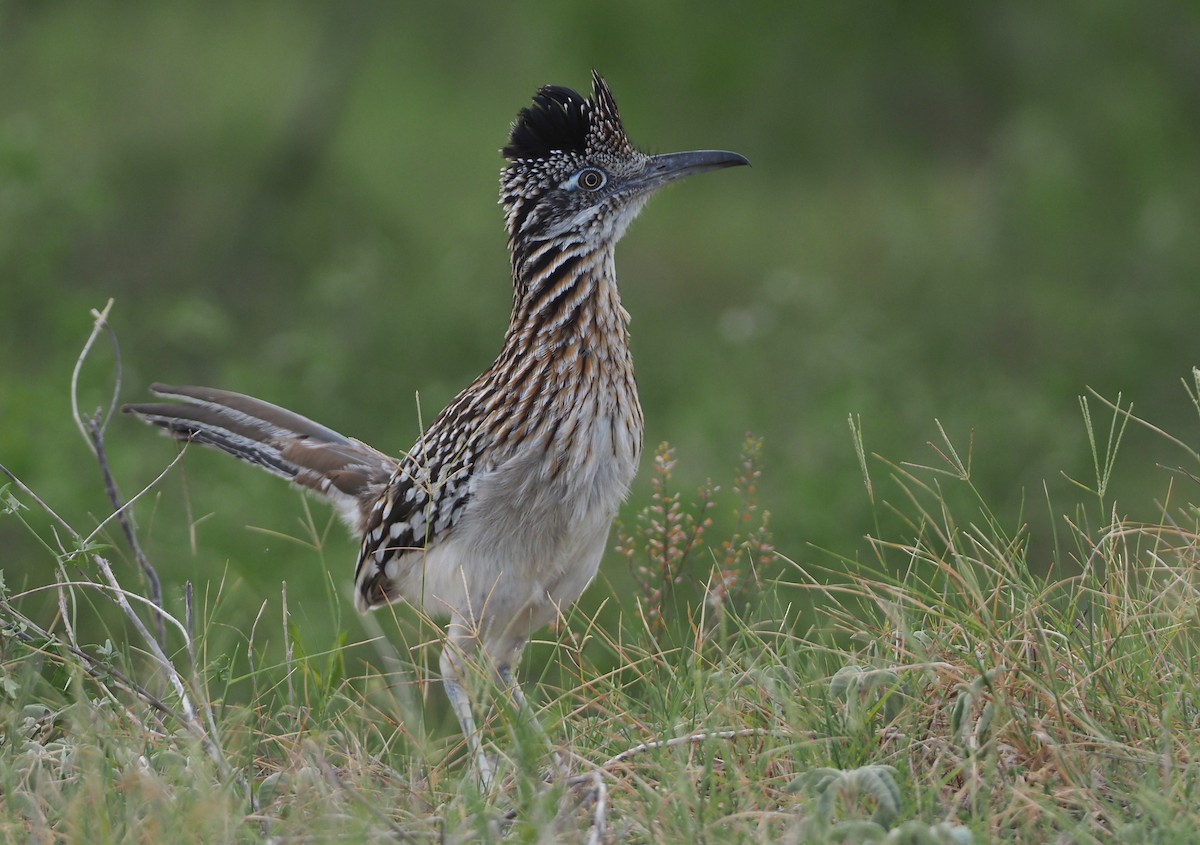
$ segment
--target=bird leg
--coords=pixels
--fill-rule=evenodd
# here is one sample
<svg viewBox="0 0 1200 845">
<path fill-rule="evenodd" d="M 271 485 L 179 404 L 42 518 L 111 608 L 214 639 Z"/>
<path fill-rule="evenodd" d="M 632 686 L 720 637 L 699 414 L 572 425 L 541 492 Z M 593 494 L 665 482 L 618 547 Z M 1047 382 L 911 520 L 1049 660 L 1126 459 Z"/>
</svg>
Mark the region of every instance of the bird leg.
<svg viewBox="0 0 1200 845">
<path fill-rule="evenodd" d="M 524 718 L 544 744 L 553 762 L 553 766 L 559 775 L 565 778 L 569 773 L 567 766 L 555 747 L 525 695 L 519 681 L 515 678 L 510 665 L 503 665 L 496 668 L 496 675 L 510 697 L 520 718 Z"/>
<path fill-rule="evenodd" d="M 440 656 L 440 667 L 445 691 L 476 765 L 481 786 L 486 792 L 495 781 L 495 767 L 484 749 L 481 735 L 472 711 L 471 672 L 477 670 L 481 680 L 485 675 L 491 683 L 500 685 L 515 709 L 515 717 L 530 726 L 550 755 L 554 772 L 563 777 L 568 775 L 567 766 L 555 748 L 511 669 L 525 642 L 519 640 L 517 646 L 502 639 L 481 643 L 477 625 L 457 616 L 452 618 L 447 630 L 447 639 Z M 520 741 L 516 731 L 509 725 L 514 741 Z M 481 666 L 474 661 L 475 656 L 483 658 Z M 494 656 L 497 651 L 504 655 L 500 660 Z"/>
<path fill-rule="evenodd" d="M 440 658 L 440 667 L 445 691 L 469 748 L 470 752 L 475 759 L 481 787 L 485 791 L 489 789 L 494 781 L 494 769 L 484 750 L 479 732 L 476 726 L 471 709 L 470 697 L 464 685 L 465 675 L 462 659 L 462 648 L 456 640 L 449 639 L 443 649 Z"/>
</svg>

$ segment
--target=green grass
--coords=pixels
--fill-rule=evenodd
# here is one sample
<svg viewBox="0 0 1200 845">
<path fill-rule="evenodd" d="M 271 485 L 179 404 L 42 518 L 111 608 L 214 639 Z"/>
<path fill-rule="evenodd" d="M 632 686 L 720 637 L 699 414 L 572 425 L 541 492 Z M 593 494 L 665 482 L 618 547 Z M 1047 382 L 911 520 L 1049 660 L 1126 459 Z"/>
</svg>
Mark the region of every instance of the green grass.
<svg viewBox="0 0 1200 845">
<path fill-rule="evenodd" d="M 1195 670 L 1200 642 L 1200 515 L 1194 502 L 1200 455 L 1162 431 L 1186 467 L 1170 471 L 1152 521 L 1127 519 L 1114 466 L 1129 428 L 1155 430 L 1122 405 L 1093 395 L 1081 400 L 1094 477 L 1074 480 L 1071 503 L 1042 498 L 1049 533 L 1035 536 L 1024 518 L 1008 526 L 979 492 L 970 443 L 953 442 L 939 427 L 928 464 L 894 463 L 869 452 L 856 419 L 845 447 L 858 453 L 877 528 L 863 543 L 848 535 L 841 551 L 774 550 L 759 495 L 761 444 L 749 437 L 728 488 L 679 489 L 673 450 L 662 445 L 653 462 L 649 497 L 617 533 L 618 556 L 631 572 L 628 590 L 597 583 L 598 603 L 574 610 L 530 648 L 523 675 L 541 723 L 577 780 L 547 779 L 553 761 L 540 733 L 481 680 L 474 692 L 489 714 L 484 729 L 502 777 L 481 795 L 428 664 L 437 644 L 436 628 L 403 608 L 370 617 L 363 638 L 352 643 L 333 574 L 326 610 L 337 633 L 330 642 L 309 636 L 279 583 L 248 605 L 231 597 L 248 586 L 214 576 L 164 600 L 164 633 L 158 633 L 138 568 L 111 565 L 119 550 L 58 521 L 44 529 L 34 493 L 15 481 L 0 494 L 2 519 L 25 525 L 40 549 L 41 582 L 4 585 L 0 606 L 0 842 L 360 841 L 873 842 L 1186 843 L 1200 823 L 1200 687 Z M 325 527 L 307 510 L 296 548 L 322 561 Z M 1185 387 L 1200 414 L 1199 370 Z"/>
</svg>

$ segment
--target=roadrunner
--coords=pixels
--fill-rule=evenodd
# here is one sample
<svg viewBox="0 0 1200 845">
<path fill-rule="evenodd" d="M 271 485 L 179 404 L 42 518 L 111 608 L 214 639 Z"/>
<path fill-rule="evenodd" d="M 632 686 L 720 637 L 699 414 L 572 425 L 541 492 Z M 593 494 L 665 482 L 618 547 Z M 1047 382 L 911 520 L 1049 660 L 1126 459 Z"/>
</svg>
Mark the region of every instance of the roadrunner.
<svg viewBox="0 0 1200 845">
<path fill-rule="evenodd" d="M 696 173 L 749 163 L 731 151 L 701 151 L 647 156 L 627 139 L 613 96 L 603 79 L 593 71 L 590 99 L 562 86 L 543 86 L 515 120 L 503 151 L 502 196 L 515 296 L 510 323 L 498 358 L 435 418 L 408 453 L 396 459 L 282 408 L 240 394 L 207 388 L 153 385 L 156 394 L 183 402 L 129 405 L 124 409 L 184 440 L 216 448 L 282 477 L 330 502 L 362 542 L 355 573 L 355 603 L 361 612 L 402 600 L 449 622 L 440 662 L 444 688 L 486 784 L 492 779 L 464 686 L 467 660 L 479 655 L 521 708 L 525 701 L 511 671 L 533 631 L 555 619 L 577 600 L 597 571 L 613 519 L 636 473 L 644 425 L 628 343 L 628 315 L 619 301 L 613 248 L 653 192 L 665 184 Z"/>
</svg>

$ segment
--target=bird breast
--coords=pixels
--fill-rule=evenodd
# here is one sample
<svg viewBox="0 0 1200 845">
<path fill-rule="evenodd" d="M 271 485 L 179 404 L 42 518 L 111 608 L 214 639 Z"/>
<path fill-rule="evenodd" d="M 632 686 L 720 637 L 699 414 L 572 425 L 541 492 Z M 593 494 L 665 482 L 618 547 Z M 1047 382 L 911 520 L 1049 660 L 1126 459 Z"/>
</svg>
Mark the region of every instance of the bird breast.
<svg viewBox="0 0 1200 845">
<path fill-rule="evenodd" d="M 635 476 L 641 447 L 642 421 L 631 373 L 615 377 L 608 367 L 603 376 L 586 372 L 592 366 L 585 355 L 576 365 L 581 378 L 568 378 L 575 384 L 553 392 L 525 426 L 525 441 L 474 474 L 471 485 L 472 508 L 480 515 L 480 536 L 493 550 L 503 545 L 512 556 L 538 568 L 557 568 L 564 549 L 577 537 L 606 533 Z"/>
</svg>

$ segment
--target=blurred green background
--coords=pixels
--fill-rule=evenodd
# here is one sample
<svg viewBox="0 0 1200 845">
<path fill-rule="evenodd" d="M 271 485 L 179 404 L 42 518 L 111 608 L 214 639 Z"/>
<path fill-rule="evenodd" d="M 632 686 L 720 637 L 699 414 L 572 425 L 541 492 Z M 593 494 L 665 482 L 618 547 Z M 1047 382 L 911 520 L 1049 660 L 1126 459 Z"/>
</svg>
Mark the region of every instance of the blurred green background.
<svg viewBox="0 0 1200 845">
<path fill-rule="evenodd" d="M 417 390 L 426 420 L 493 358 L 505 329 L 511 294 L 496 183 L 508 124 L 541 83 L 586 87 L 592 66 L 609 79 L 632 139 L 651 152 L 723 147 L 748 155 L 755 167 L 697 178 L 658 197 L 623 242 L 617 257 L 647 420 L 647 445 L 675 443 L 683 486 L 730 477 L 744 431 L 765 437 L 764 500 L 781 550 L 801 562 L 816 556 L 810 544 L 856 556 L 873 522 L 845 419 L 860 413 L 868 448 L 896 460 L 930 461 L 935 417 L 964 450 L 973 431 L 975 481 L 1009 522 L 1049 520 L 1044 496 L 1076 496 L 1059 471 L 1090 481 L 1091 463 L 1076 398 L 1089 384 L 1195 444 L 1196 420 L 1179 383 L 1200 360 L 1200 14 L 1194 4 L 1085 2 L 964 4 L 842 3 L 609 3 L 0 3 L 0 460 L 80 529 L 108 513 L 98 471 L 70 419 L 67 382 L 90 323 L 88 311 L 116 297 L 112 319 L 124 357 L 123 401 L 142 399 L 151 380 L 218 385 L 278 402 L 391 452 L 407 448 L 418 430 Z M 300 496 L 281 483 L 219 456 L 195 453 L 137 511 L 149 552 L 175 600 L 185 578 L 203 590 L 225 576 L 230 603 L 252 611 L 287 578 L 294 610 L 319 632 L 328 619 L 325 577 L 313 554 L 248 525 L 299 536 Z M 175 453 L 171 444 L 123 416 L 109 428 L 110 459 L 127 496 L 149 482 Z M 1128 492 L 1120 511 L 1150 510 L 1174 456 L 1148 434 L 1133 433 L 1117 466 Z M 10 587 L 50 581 L 50 561 L 14 519 L 0 520 L 0 556 Z M 335 529 L 326 554 L 336 589 L 347 596 L 356 546 Z M 101 405 L 111 388 L 103 348 L 84 373 L 85 405 Z M 645 471 L 632 503 L 646 500 Z M 622 577 L 614 558 L 604 580 Z"/>
</svg>

